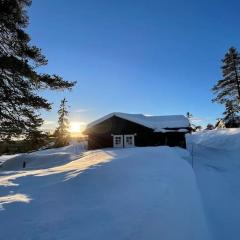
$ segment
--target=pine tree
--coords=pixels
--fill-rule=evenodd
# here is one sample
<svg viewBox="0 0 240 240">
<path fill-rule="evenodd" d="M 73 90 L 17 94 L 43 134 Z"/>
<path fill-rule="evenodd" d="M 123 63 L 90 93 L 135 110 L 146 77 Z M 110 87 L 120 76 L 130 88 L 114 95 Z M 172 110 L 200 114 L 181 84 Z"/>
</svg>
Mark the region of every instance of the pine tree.
<svg viewBox="0 0 240 240">
<path fill-rule="evenodd" d="M 20 135 L 25 135 L 33 129 L 35 129 L 43 123 L 42 119 L 37 113 L 40 109 L 51 110 L 51 104 L 45 99 L 38 95 L 38 91 L 44 89 L 56 90 L 57 89 L 69 89 L 74 86 L 74 82 L 69 82 L 56 75 L 51 76 L 50 74 L 37 73 L 36 68 L 47 64 L 47 60 L 41 53 L 40 49 L 30 44 L 30 37 L 25 31 L 28 24 L 28 18 L 26 10 L 31 4 L 31 0 L 1 0 L 0 3 L 0 139 L 10 139 L 13 137 L 17 137 Z"/>
<path fill-rule="evenodd" d="M 231 128 L 235 127 L 239 127 L 238 118 L 239 118 L 237 114 L 238 112 L 239 114 L 239 107 L 235 105 L 234 105 L 232 101 L 227 101 L 225 105 L 225 109 L 226 109 L 224 113 L 223 112 L 224 118 L 225 119 L 223 119 L 225 123 L 226 127 Z"/>
<path fill-rule="evenodd" d="M 231 101 L 233 105 L 239 106 L 240 104 L 240 55 L 236 49 L 237 48 L 231 47 L 227 53 L 226 52 L 224 59 L 221 61 L 223 62 L 222 71 L 223 79 L 219 80 L 212 90 L 217 96 L 212 101 L 217 102 L 221 104 L 225 104 L 229 101 Z"/>
<path fill-rule="evenodd" d="M 60 147 L 65 146 L 69 144 L 69 135 L 70 137 L 69 130 L 69 124 L 68 115 L 67 104 L 67 100 L 64 98 L 61 102 L 60 107 L 58 111 L 59 118 L 58 121 L 58 126 L 54 134 L 56 139 L 55 144 L 55 146 Z"/>
<path fill-rule="evenodd" d="M 36 150 L 40 148 L 41 147 L 46 146 L 49 142 L 49 135 L 46 133 L 42 131 L 41 131 L 36 127 L 34 128 L 32 128 L 26 135 L 25 141 L 28 150 Z"/>
</svg>

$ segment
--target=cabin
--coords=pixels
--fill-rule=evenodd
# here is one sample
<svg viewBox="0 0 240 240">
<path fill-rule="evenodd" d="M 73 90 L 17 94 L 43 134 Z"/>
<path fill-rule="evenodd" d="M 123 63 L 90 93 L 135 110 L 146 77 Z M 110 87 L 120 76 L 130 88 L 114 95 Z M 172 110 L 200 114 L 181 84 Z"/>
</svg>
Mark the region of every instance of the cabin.
<svg viewBox="0 0 240 240">
<path fill-rule="evenodd" d="M 126 148 L 138 146 L 138 147 L 145 146 L 159 146 L 163 145 L 172 146 L 177 146 L 185 148 L 186 144 L 185 139 L 185 134 L 190 132 L 191 130 L 189 119 L 182 115 L 156 116 L 151 116 L 140 114 L 116 113 L 111 113 L 87 125 L 86 129 L 83 133 L 88 136 L 88 149 L 111 148 Z"/>
</svg>

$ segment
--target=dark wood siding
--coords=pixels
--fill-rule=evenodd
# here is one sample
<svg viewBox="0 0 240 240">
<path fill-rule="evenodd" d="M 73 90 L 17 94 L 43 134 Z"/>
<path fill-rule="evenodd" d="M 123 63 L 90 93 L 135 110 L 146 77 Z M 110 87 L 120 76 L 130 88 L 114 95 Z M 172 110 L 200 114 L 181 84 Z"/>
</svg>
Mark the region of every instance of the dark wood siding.
<svg viewBox="0 0 240 240">
<path fill-rule="evenodd" d="M 111 135 L 109 134 L 91 134 L 89 135 L 88 136 L 88 149 L 98 149 L 102 148 L 113 147 L 113 139 Z"/>
<path fill-rule="evenodd" d="M 118 135 L 135 134 L 135 146 L 157 146 L 161 145 L 178 146 L 185 147 L 185 134 L 176 132 L 170 133 L 156 133 L 151 129 L 136 123 L 114 116 L 94 126 L 86 131 L 85 132 L 88 136 L 88 149 L 95 149 L 102 148 L 113 147 L 113 135 Z"/>
<path fill-rule="evenodd" d="M 127 120 L 125 120 L 115 116 L 112 117 L 96 125 L 87 131 L 86 133 L 88 136 L 88 148 L 91 149 L 104 148 L 109 147 L 113 147 L 113 135 L 136 134 L 135 141 L 135 145 L 138 146 L 146 146 L 148 143 L 149 139 L 151 139 L 153 132 L 153 130 L 149 128 L 143 126 L 132 122 Z"/>
</svg>

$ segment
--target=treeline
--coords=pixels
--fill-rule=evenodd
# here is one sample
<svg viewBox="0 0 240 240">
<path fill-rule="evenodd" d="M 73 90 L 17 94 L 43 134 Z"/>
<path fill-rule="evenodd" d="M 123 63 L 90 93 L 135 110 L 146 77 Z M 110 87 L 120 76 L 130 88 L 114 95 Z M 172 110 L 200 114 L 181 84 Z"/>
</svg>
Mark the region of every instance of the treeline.
<svg viewBox="0 0 240 240">
<path fill-rule="evenodd" d="M 27 9 L 31 4 L 31 0 L 1 0 L 0 3 L 0 142 L 10 142 L 14 140 L 24 139 L 26 143 L 31 144 L 32 148 L 36 148 L 42 145 L 48 137 L 46 133 L 42 132 L 39 128 L 43 125 L 43 120 L 39 114 L 39 110 L 50 110 L 52 106 L 48 100 L 39 95 L 39 90 L 62 90 L 71 89 L 75 84 L 75 82 L 70 82 L 65 80 L 59 76 L 55 75 L 50 75 L 46 73 L 41 73 L 37 71 L 38 68 L 47 64 L 47 58 L 41 53 L 41 49 L 35 46 L 30 43 L 31 38 L 25 31 L 28 25 Z M 59 126 L 56 132 L 56 138 L 59 139 L 59 135 L 64 132 L 65 127 Z M 58 124 L 66 124 L 66 120 L 62 117 L 67 111 L 61 113 L 62 118 Z M 58 140 L 56 145 L 63 145 L 62 141 Z"/>
<path fill-rule="evenodd" d="M 58 125 L 53 133 L 48 132 L 39 130 L 41 129 L 36 129 L 36 131 L 31 131 L 31 134 L 21 137 L 20 135 L 19 138 L 6 141 L 0 141 L 0 154 L 6 153 L 10 154 L 20 152 L 30 152 L 34 150 L 41 149 L 46 149 L 51 148 L 62 147 L 68 145 L 70 141 L 71 137 L 69 131 L 69 123 L 68 116 L 69 112 L 68 111 L 67 101 L 65 98 L 61 101 L 58 113 Z M 82 138 L 77 138 L 77 140 L 82 140 Z"/>
</svg>

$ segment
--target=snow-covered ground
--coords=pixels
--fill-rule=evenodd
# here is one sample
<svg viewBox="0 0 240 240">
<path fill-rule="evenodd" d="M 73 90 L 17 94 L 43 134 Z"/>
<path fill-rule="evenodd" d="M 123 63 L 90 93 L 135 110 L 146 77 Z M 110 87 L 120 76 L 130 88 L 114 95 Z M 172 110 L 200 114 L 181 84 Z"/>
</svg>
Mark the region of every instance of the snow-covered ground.
<svg viewBox="0 0 240 240">
<path fill-rule="evenodd" d="M 50 158 L 40 161 L 45 161 L 40 169 L 38 161 L 33 158 L 27 163 L 26 168 L 10 172 L 2 170 L 0 178 L 0 204 L 2 208 L 0 212 L 0 233 L 6 239 L 42 239 L 165 239 L 208 239 L 208 231 L 203 210 L 195 180 L 191 167 L 180 155 L 186 155 L 185 150 L 173 149 L 166 147 L 158 147 L 154 148 L 139 148 L 112 150 L 99 150 L 85 153 L 82 158 L 75 160 L 56 166 L 55 158 L 51 167 L 52 152 L 48 150 Z M 10 170 L 10 165 L 16 167 L 10 159 L 11 163 L 4 166 Z M 39 155 L 47 156 L 43 151 Z M 48 166 L 43 167 L 44 163 Z"/>
<path fill-rule="evenodd" d="M 1 168 L 0 175 L 0 235 L 9 240 L 17 239 L 21 240 L 30 239 L 39 240 L 62 239 L 66 240 L 77 239 L 91 240 L 100 239 L 129 239 L 198 240 L 209 239 L 214 240 L 239 239 L 240 233 L 238 226 L 240 219 L 240 157 L 240 130 L 220 130 L 218 131 L 204 131 L 187 137 L 187 143 L 189 151 L 178 148 L 162 147 L 154 147 L 98 150 L 85 152 L 82 145 L 76 144 L 63 148 L 34 152 L 36 153 L 0 157 L 5 161 Z M 24 160 L 27 168 L 22 168 Z"/>
</svg>

